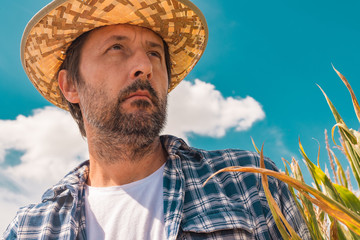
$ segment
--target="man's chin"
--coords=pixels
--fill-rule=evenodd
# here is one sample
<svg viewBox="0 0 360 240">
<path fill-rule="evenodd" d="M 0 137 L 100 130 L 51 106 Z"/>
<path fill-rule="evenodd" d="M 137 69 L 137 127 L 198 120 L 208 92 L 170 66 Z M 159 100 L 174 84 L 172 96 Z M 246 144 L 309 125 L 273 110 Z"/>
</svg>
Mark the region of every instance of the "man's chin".
<svg viewBox="0 0 360 240">
<path fill-rule="evenodd" d="M 121 110 L 124 114 L 141 114 L 139 115 L 146 114 L 152 114 L 157 110 L 150 100 L 137 100 L 133 102 L 132 101 L 130 105 L 122 105 Z"/>
<path fill-rule="evenodd" d="M 153 104 L 150 99 L 146 98 L 142 98 L 140 99 L 136 99 L 132 101 L 131 100 L 130 107 L 135 108 L 141 109 L 145 109 L 153 107 Z"/>
</svg>

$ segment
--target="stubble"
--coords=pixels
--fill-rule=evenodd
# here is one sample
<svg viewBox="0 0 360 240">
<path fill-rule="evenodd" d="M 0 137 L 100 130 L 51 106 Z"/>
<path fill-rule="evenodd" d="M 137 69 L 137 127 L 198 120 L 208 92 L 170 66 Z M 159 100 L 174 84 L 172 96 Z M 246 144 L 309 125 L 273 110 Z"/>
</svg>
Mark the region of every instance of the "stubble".
<svg viewBox="0 0 360 240">
<path fill-rule="evenodd" d="M 111 101 L 103 89 L 96 89 L 89 86 L 83 82 L 81 87 L 83 92 L 80 99 L 83 116 L 95 132 L 95 138 L 91 140 L 96 144 L 96 155 L 110 163 L 114 163 L 120 158 L 134 159 L 137 157 L 147 154 L 151 149 L 151 145 L 159 135 L 166 122 L 167 95 L 161 100 L 148 81 L 138 79 L 119 93 L 117 99 Z M 148 90 L 151 102 L 148 100 L 139 99 L 132 102 L 130 106 L 137 108 L 135 112 L 128 113 L 123 109 L 122 105 L 129 95 L 138 90 Z M 154 109 L 149 111 L 150 107 Z"/>
</svg>

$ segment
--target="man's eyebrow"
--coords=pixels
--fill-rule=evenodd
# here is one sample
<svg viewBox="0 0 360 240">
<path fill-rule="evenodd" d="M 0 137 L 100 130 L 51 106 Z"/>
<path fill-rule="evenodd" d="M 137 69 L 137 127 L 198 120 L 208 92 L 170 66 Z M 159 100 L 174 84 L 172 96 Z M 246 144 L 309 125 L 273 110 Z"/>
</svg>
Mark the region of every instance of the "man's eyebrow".
<svg viewBox="0 0 360 240">
<path fill-rule="evenodd" d="M 126 40 L 130 39 L 126 36 L 122 35 L 112 35 L 112 36 L 108 38 L 104 41 L 104 45 L 105 44 L 112 41 L 119 41 Z"/>
<path fill-rule="evenodd" d="M 164 48 L 163 45 L 160 44 L 152 41 L 146 41 L 146 44 L 153 48 L 158 48 L 162 50 L 163 52 Z"/>
<path fill-rule="evenodd" d="M 104 45 L 105 45 L 109 42 L 116 41 L 120 41 L 129 40 L 129 37 L 122 35 L 113 35 L 104 41 Z M 147 40 L 146 43 L 149 46 L 153 48 L 158 48 L 163 51 L 164 51 L 164 48 L 162 44 L 152 41 Z"/>
</svg>

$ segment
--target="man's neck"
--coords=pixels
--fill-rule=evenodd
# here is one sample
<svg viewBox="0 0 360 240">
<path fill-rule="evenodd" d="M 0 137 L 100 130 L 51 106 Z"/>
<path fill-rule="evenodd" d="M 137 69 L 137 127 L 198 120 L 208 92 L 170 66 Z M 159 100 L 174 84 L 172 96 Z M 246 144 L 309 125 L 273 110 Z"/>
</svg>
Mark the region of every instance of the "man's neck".
<svg viewBox="0 0 360 240">
<path fill-rule="evenodd" d="M 137 149 L 130 145 L 122 144 L 105 145 L 100 143 L 92 138 L 88 138 L 89 151 L 90 157 L 90 170 L 87 184 L 96 187 L 102 187 L 122 185 L 142 179 L 150 175 L 162 166 L 166 162 L 167 154 L 163 148 L 159 136 L 145 149 Z"/>
</svg>

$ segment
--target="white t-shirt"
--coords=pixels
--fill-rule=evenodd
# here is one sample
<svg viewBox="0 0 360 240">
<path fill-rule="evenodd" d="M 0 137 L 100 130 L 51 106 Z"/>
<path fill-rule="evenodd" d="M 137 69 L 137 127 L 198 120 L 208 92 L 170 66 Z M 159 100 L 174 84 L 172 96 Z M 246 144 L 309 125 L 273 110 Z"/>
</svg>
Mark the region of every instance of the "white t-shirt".
<svg viewBox="0 0 360 240">
<path fill-rule="evenodd" d="M 163 175 L 164 165 L 157 171 L 145 178 L 135 182 L 119 186 L 107 187 L 96 187 L 86 186 L 85 191 L 85 201 L 86 229 L 87 239 L 91 240 L 112 239 L 140 240 L 149 239 L 166 239 L 164 223 L 163 204 Z"/>
</svg>

